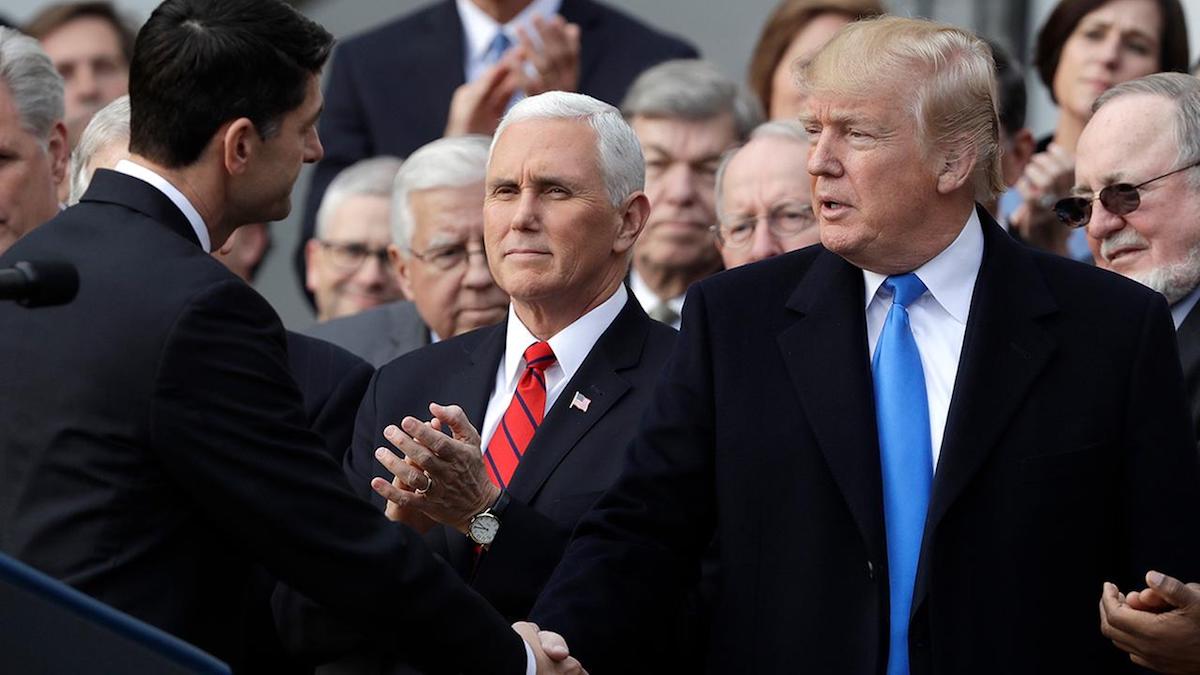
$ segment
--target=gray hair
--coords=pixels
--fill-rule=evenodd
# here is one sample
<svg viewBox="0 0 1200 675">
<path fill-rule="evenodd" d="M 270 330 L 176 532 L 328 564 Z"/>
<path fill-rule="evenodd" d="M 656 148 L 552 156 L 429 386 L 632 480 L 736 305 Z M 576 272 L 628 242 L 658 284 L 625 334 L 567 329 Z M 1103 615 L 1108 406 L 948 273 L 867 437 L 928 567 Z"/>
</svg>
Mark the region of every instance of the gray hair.
<svg viewBox="0 0 1200 675">
<path fill-rule="evenodd" d="M 435 140 L 416 150 L 405 162 L 396 176 L 391 193 L 392 208 L 390 217 L 393 243 L 406 251 L 410 249 L 416 225 L 411 206 L 410 193 L 431 189 L 463 187 L 484 181 L 491 138 L 481 135 L 466 135 Z"/>
<path fill-rule="evenodd" d="M 44 147 L 48 143 L 52 128 L 64 118 L 64 82 L 51 61 L 36 40 L 21 33 L 15 29 L 0 27 L 0 79 L 7 87 L 13 99 L 23 127 L 42 141 Z"/>
<path fill-rule="evenodd" d="M 562 119 L 586 122 L 595 134 L 599 166 L 610 202 L 617 208 L 630 196 L 645 189 L 645 161 L 636 134 L 615 107 L 586 95 L 559 91 L 551 91 L 523 99 L 504 116 L 496 131 L 489 154 L 489 163 L 497 141 L 508 126 L 521 121 L 544 119 Z"/>
<path fill-rule="evenodd" d="M 391 156 L 378 156 L 359 161 L 344 169 L 332 180 L 322 198 L 316 217 L 315 237 L 322 240 L 328 233 L 329 222 L 347 199 L 353 196 L 375 196 L 387 198 L 391 195 L 393 181 L 402 163 L 401 159 Z"/>
<path fill-rule="evenodd" d="M 71 154 L 68 174 L 70 181 L 68 204 L 74 204 L 78 202 L 86 190 L 93 176 L 94 168 L 90 167 L 93 159 L 99 152 L 119 142 L 123 142 L 127 150 L 130 136 L 130 100 L 128 94 L 115 99 L 96 113 L 85 128 Z"/>
<path fill-rule="evenodd" d="M 760 102 L 750 91 L 736 81 L 725 76 L 712 64 L 702 60 L 683 59 L 664 62 L 646 70 L 634 81 L 620 108 L 626 119 L 641 116 L 652 118 L 681 118 L 689 120 L 707 120 L 729 112 L 733 116 L 738 141 L 745 141 L 753 129 L 764 121 L 764 115 Z"/>
<path fill-rule="evenodd" d="M 1200 80 L 1193 76 L 1181 73 L 1165 72 L 1146 76 L 1114 86 L 1097 98 L 1092 107 L 1093 114 L 1113 100 L 1124 96 L 1140 94 L 1151 95 L 1167 99 L 1175 104 L 1175 115 L 1173 129 L 1175 144 L 1178 148 L 1177 161 L 1178 166 L 1200 161 Z M 1200 191 L 1200 173 L 1192 169 L 1187 172 L 1189 188 Z"/>
<path fill-rule="evenodd" d="M 750 134 L 747 143 L 758 139 L 771 138 L 807 145 L 810 139 L 804 128 L 798 121 L 791 120 L 768 121 L 754 128 Z M 739 151 L 746 146 L 743 144 L 730 149 L 723 154 L 715 176 L 715 206 L 718 217 L 723 213 L 723 180 L 728 166 Z"/>
</svg>

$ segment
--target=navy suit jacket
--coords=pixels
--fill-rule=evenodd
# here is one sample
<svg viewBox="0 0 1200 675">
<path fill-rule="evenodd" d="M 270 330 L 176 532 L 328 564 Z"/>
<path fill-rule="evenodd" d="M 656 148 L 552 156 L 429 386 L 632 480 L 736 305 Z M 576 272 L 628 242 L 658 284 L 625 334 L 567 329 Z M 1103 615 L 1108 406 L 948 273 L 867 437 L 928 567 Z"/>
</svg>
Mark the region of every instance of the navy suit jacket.
<svg viewBox="0 0 1200 675">
<path fill-rule="evenodd" d="M 176 635 L 239 667 L 251 647 L 245 626 L 265 608 L 252 603 L 255 564 L 343 613 L 396 627 L 390 641 L 411 641 L 449 670 L 524 672 L 525 650 L 505 620 L 430 552 L 421 537 L 388 521 L 354 495 L 303 414 L 301 395 L 287 364 L 284 329 L 269 303 L 201 248 L 187 219 L 166 196 L 142 180 L 100 169 L 81 202 L 24 237 L 0 257 L 0 268 L 21 260 L 61 259 L 78 267 L 81 289 L 72 304 L 34 310 L 0 302 L 0 501 L 0 549 L 113 606 Z"/>
<path fill-rule="evenodd" d="M 883 675 L 887 658 L 888 579 L 881 476 L 866 328 L 863 273 L 838 256 L 816 246 L 714 276 L 690 287 L 678 344 L 616 484 L 584 519 L 531 615 L 539 626 L 563 633 L 572 651 L 593 674 L 636 672 L 642 654 L 653 652 L 656 628 L 685 592 L 681 580 L 696 568 L 714 531 L 720 535 L 720 571 L 707 665 L 710 672 L 794 673 L 807 672 Z M 981 212 L 985 243 L 932 491 L 910 623 L 911 673 L 1110 673 L 1131 671 L 1129 659 L 1100 635 L 1097 608 L 1103 581 L 1139 589 L 1148 569 L 1180 569 L 1184 579 L 1200 578 L 1196 515 L 1200 512 L 1200 474 L 1185 407 L 1172 324 L 1162 296 L 1117 275 L 1024 248 Z"/>
<path fill-rule="evenodd" d="M 442 0 L 343 43 L 332 60 L 319 131 L 325 153 L 315 169 L 305 201 L 303 229 L 294 257 L 302 289 L 304 277 L 303 245 L 315 232 L 315 216 L 327 186 L 340 171 L 359 160 L 379 155 L 406 157 L 421 146 L 443 136 L 453 92 L 465 81 L 463 28 L 454 0 Z M 591 0 L 562 0 L 560 14 L 568 21 L 581 26 L 580 74 L 578 91 L 618 106 L 633 80 L 647 68 L 669 59 L 694 58 L 699 54 L 689 43 L 658 31 L 624 13 Z"/>
<path fill-rule="evenodd" d="M 516 621 L 525 618 L 544 582 L 554 568 L 578 519 L 615 480 L 622 465 L 623 453 L 636 428 L 675 339 L 677 331 L 649 319 L 632 294 L 548 412 L 508 485 L 512 500 L 503 517 L 500 534 L 489 550 L 476 561 L 473 544 L 464 534 L 439 526 L 426 539 L 504 615 Z M 374 457 L 375 448 L 389 445 L 382 435 L 383 428 L 409 415 L 427 420 L 430 401 L 460 404 L 476 428 L 481 427 L 504 349 L 507 321 L 415 351 L 381 368 L 368 389 L 357 417 L 354 442 L 344 465 L 353 490 L 382 510 L 386 501 L 369 487 L 372 476 L 391 480 L 391 475 Z M 586 412 L 570 407 L 576 391 L 591 400 Z"/>
<path fill-rule="evenodd" d="M 352 439 L 354 421 L 358 407 L 375 369 L 361 358 L 338 346 L 324 340 L 287 330 L 288 364 L 301 392 L 305 415 L 311 429 L 319 435 L 326 449 L 335 462 L 341 463 Z"/>
<path fill-rule="evenodd" d="M 630 292 L 629 299 L 560 394 L 530 444 L 509 485 L 512 501 L 503 516 L 499 537 L 484 555 L 476 557 L 473 543 L 456 531 L 439 526 L 425 536 L 430 545 L 504 615 L 514 621 L 526 618 L 536 596 L 557 563 L 576 523 L 620 473 L 624 453 L 675 341 L 676 331 L 649 318 Z M 369 386 L 358 415 L 353 446 L 344 463 L 353 489 L 382 512 L 386 502 L 368 485 L 372 477 L 393 478 L 374 457 L 375 448 L 390 445 L 382 435 L 383 428 L 410 415 L 427 420 L 429 402 L 460 405 L 477 428 L 481 426 L 505 347 L 506 321 L 413 351 L 380 368 Z M 388 665 L 406 654 L 388 655 L 374 636 L 347 630 L 329 618 L 326 612 L 294 592 L 276 593 L 276 616 L 285 641 L 295 652 L 318 662 L 346 656 L 332 672 L 408 672 Z M 591 399 L 586 413 L 570 406 L 576 391 Z"/>
</svg>

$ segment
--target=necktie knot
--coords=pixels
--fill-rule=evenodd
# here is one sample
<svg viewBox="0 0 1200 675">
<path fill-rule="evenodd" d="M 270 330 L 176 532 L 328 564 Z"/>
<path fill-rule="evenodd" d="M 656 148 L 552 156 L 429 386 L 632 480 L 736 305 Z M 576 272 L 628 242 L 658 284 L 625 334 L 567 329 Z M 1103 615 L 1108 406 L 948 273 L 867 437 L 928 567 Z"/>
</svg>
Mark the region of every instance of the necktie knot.
<svg viewBox="0 0 1200 675">
<path fill-rule="evenodd" d="M 512 46 L 513 42 L 503 30 L 499 30 L 489 45 L 485 55 L 485 61 L 489 64 L 494 64 L 500 61 L 501 58 L 508 50 Z"/>
<path fill-rule="evenodd" d="M 544 341 L 540 341 L 535 343 L 526 349 L 523 355 L 528 368 L 543 372 L 556 362 L 556 358 L 548 342 Z"/>
<path fill-rule="evenodd" d="M 916 300 L 928 289 L 916 274 L 911 273 L 888 277 L 883 284 L 893 293 L 893 303 L 898 304 L 906 309 L 912 302 Z"/>
</svg>

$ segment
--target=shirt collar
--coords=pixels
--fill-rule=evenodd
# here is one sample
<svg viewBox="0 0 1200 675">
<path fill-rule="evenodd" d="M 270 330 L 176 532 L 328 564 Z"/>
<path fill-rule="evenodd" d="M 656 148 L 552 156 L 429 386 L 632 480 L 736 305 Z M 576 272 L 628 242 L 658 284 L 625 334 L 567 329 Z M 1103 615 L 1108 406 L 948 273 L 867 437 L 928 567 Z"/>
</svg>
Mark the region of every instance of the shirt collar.
<svg viewBox="0 0 1200 675">
<path fill-rule="evenodd" d="M 982 226 L 976 211 L 972 209 L 971 214 L 957 237 L 946 249 L 914 271 L 925 285 L 930 295 L 958 322 L 965 325 L 968 317 L 972 295 L 982 260 L 984 244 Z M 865 288 L 865 305 L 869 305 L 887 276 L 863 269 Z"/>
<path fill-rule="evenodd" d="M 199 213 L 185 196 L 165 178 L 153 171 L 128 159 L 121 159 L 113 169 L 118 172 L 142 180 L 160 191 L 183 213 L 194 230 L 200 244 L 205 252 L 211 252 L 211 239 L 206 226 Z"/>
<path fill-rule="evenodd" d="M 499 30 L 503 30 L 514 44 L 519 43 L 515 30 L 518 26 L 525 27 L 530 25 L 534 16 L 551 17 L 558 13 L 562 0 L 534 0 L 514 18 L 502 26 L 470 0 L 456 0 L 457 9 L 464 31 L 467 60 L 482 60 Z"/>
<path fill-rule="evenodd" d="M 563 381 L 570 381 L 599 338 L 615 319 L 628 300 L 628 294 L 622 283 L 615 292 L 606 300 L 553 336 L 548 341 L 563 372 Z M 518 318 L 512 305 L 510 304 L 507 326 L 504 372 L 505 382 L 511 386 L 523 372 L 524 364 L 523 352 L 538 340 Z"/>
<path fill-rule="evenodd" d="M 680 314 L 686 297 L 686 293 L 666 300 L 661 300 L 634 268 L 630 272 L 629 283 L 634 295 L 643 308 L 649 311 L 660 304 L 664 303 L 678 314 Z"/>
<path fill-rule="evenodd" d="M 1177 330 L 1200 299 L 1200 286 L 1198 286 L 1186 296 L 1171 306 L 1172 319 Z"/>
</svg>

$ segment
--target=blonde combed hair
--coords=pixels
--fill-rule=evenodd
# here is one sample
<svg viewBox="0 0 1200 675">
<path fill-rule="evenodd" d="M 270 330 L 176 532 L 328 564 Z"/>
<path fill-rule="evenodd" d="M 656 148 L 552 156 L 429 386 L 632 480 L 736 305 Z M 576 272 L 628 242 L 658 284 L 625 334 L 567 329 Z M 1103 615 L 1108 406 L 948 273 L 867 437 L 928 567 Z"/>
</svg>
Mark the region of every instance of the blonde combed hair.
<svg viewBox="0 0 1200 675">
<path fill-rule="evenodd" d="M 988 201 L 1005 189 L 1000 164 L 999 128 L 993 58 L 989 46 L 970 31 L 927 20 L 885 16 L 852 23 L 841 30 L 798 74 L 799 85 L 809 95 L 822 92 L 851 96 L 869 96 L 885 84 L 915 81 L 907 100 L 921 141 L 929 154 L 936 150 L 951 159 L 965 152 L 974 152 L 973 181 L 976 200 Z"/>
</svg>

